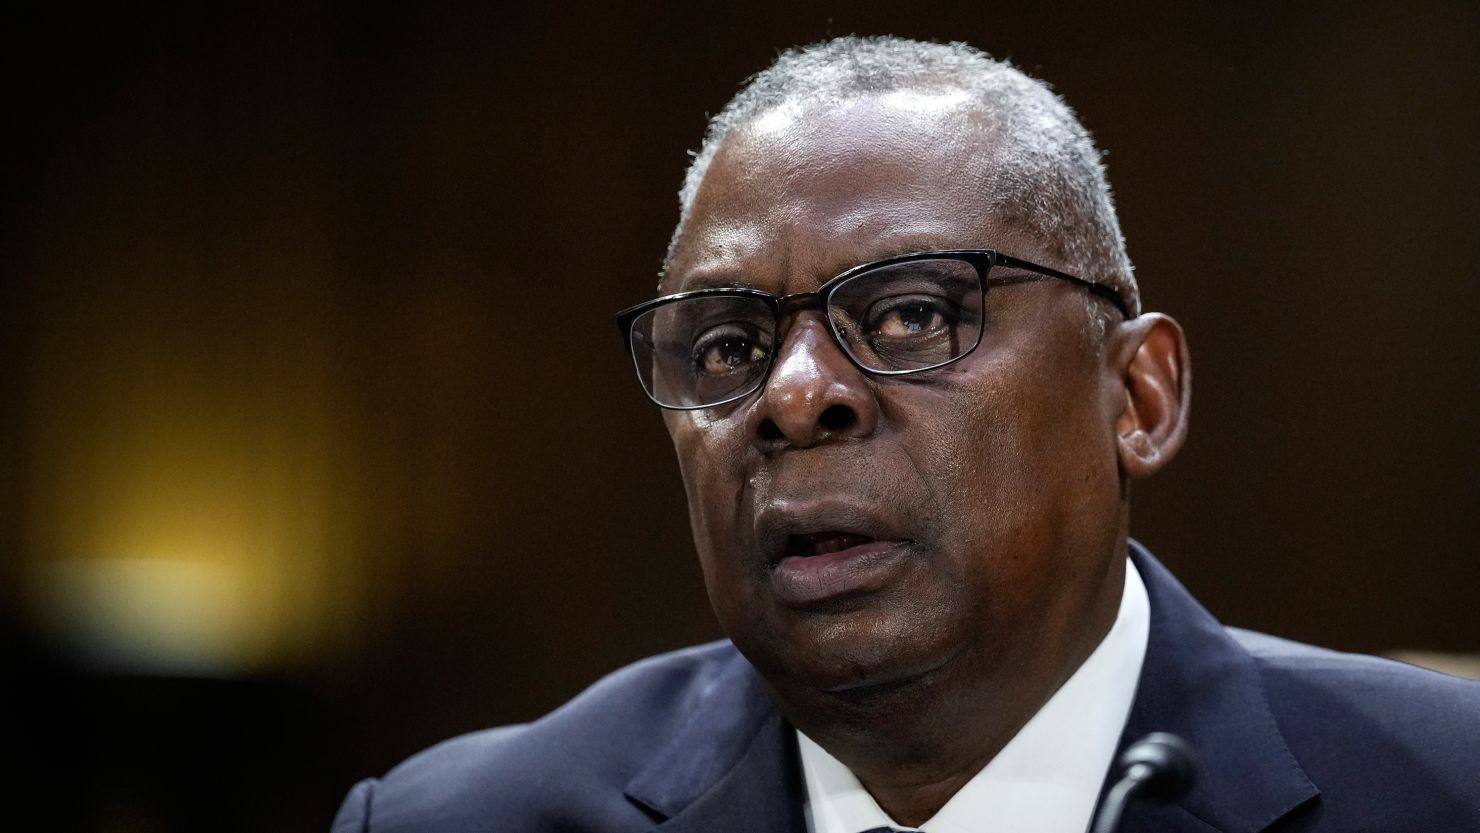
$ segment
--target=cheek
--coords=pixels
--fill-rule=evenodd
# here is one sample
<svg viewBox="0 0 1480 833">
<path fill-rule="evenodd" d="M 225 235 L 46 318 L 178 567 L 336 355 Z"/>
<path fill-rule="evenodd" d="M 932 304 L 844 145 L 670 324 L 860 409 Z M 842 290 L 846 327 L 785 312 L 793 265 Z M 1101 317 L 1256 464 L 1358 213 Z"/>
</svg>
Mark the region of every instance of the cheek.
<svg viewBox="0 0 1480 833">
<path fill-rule="evenodd" d="M 1074 527 L 1104 512 L 1085 512 L 1101 492 L 1115 489 L 1114 447 L 1109 430 L 1100 425 L 1085 373 L 1045 373 L 1040 368 L 1060 366 L 1066 357 L 1028 352 L 1014 351 L 1015 361 L 987 359 L 968 372 L 946 377 L 918 407 L 899 416 L 903 433 L 924 437 L 915 454 L 942 517 L 943 546 L 967 556 L 959 568 L 966 583 L 978 583 L 968 575 L 985 571 L 995 583 L 1020 587 L 1034 585 L 1025 576 L 1052 574 L 1064 560 L 1055 557 L 1070 547 L 1065 539 L 1082 537 Z"/>
<path fill-rule="evenodd" d="M 713 418 L 705 412 L 670 412 L 666 417 L 687 495 L 691 529 L 707 584 L 717 607 L 724 594 L 719 593 L 720 585 L 728 584 L 738 565 L 733 548 L 748 531 L 739 520 L 742 494 L 746 486 L 742 460 L 732 441 L 734 430 L 727 420 Z"/>
<path fill-rule="evenodd" d="M 932 398 L 923 401 L 915 413 L 900 420 L 901 434 L 922 439 L 914 443 L 920 467 L 932 492 L 931 501 L 941 508 L 947 530 L 960 530 L 975 537 L 990 530 L 994 538 L 1009 534 L 1022 523 L 1026 510 L 1039 502 L 1033 499 L 1041 488 L 1042 434 L 1047 430 L 1038 403 L 1013 395 L 1018 386 L 1003 372 L 975 374 L 932 389 Z"/>
</svg>

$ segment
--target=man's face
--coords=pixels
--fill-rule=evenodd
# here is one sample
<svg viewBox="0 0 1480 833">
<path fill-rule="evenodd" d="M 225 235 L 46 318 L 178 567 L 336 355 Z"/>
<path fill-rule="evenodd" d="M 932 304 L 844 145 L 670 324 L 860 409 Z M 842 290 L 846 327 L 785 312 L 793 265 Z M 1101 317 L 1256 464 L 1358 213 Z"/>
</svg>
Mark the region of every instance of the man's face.
<svg viewBox="0 0 1480 833">
<path fill-rule="evenodd" d="M 952 366 L 904 378 L 872 377 L 851 364 L 832 339 L 819 312 L 803 311 L 785 321 L 769 382 L 751 397 L 714 409 L 665 413 L 687 488 L 693 530 L 712 604 L 725 631 L 779 691 L 834 691 L 925 676 L 949 669 L 981 676 L 1061 673 L 1084 656 L 1085 633 L 1102 634 L 1120 598 L 1115 559 L 1123 556 L 1123 521 L 1114 432 L 1116 378 L 1096 348 L 1081 289 L 1051 280 L 991 289 L 984 338 L 977 351 Z M 991 204 L 991 184 L 1002 173 L 993 161 L 992 121 L 950 94 L 890 94 L 823 108 L 784 109 L 763 115 L 726 139 L 699 189 L 662 291 L 738 283 L 780 295 L 808 291 L 851 266 L 911 250 L 988 247 L 1058 268 L 1048 241 L 1034 240 Z"/>
</svg>

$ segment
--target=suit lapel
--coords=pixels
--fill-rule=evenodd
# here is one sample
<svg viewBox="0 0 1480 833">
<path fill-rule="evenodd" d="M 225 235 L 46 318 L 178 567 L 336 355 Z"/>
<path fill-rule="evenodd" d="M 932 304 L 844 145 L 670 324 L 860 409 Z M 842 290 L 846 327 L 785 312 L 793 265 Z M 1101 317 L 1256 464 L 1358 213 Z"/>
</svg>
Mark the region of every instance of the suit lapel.
<svg viewBox="0 0 1480 833">
<path fill-rule="evenodd" d="M 780 716 L 754 669 L 737 652 L 728 666 L 702 695 L 689 720 L 653 762 L 626 785 L 626 795 L 653 815 L 663 833 L 726 833 L 730 831 L 775 831 L 779 833 L 806 833 L 802 809 L 805 797 L 793 732 Z"/>
<path fill-rule="evenodd" d="M 1258 833 L 1320 794 L 1288 749 L 1268 707 L 1258 669 L 1252 657 L 1138 544 L 1131 542 L 1132 559 L 1146 584 L 1152 613 L 1149 642 L 1136 697 L 1120 748 L 1154 731 L 1171 731 L 1189 741 L 1198 756 L 1197 780 L 1187 797 L 1163 808 L 1132 803 L 1122 820 L 1122 833 Z M 628 783 L 625 794 L 654 817 L 656 829 L 668 833 L 722 833 L 757 830 L 803 833 L 805 793 L 792 731 L 780 716 L 753 667 L 737 653 L 695 704 L 691 718 L 653 762 Z"/>
<path fill-rule="evenodd" d="M 1256 662 L 1141 545 L 1131 542 L 1132 558 L 1147 587 L 1152 613 L 1149 642 L 1136 697 L 1121 744 L 1121 748 L 1156 730 L 1178 734 L 1189 742 L 1197 756 L 1197 779 L 1187 796 L 1173 805 L 1158 808 L 1135 804 L 1127 809 L 1121 829 L 1125 833 L 1186 831 L 1230 833 L 1258 833 L 1319 793 L 1289 750 L 1269 708 Z"/>
</svg>

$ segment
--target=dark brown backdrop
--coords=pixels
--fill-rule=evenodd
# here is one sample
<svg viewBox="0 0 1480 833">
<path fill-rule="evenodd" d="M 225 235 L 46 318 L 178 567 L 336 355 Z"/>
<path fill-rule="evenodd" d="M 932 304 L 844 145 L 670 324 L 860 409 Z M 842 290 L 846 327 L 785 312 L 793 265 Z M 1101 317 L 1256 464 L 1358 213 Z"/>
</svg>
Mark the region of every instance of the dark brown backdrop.
<svg viewBox="0 0 1480 833">
<path fill-rule="evenodd" d="M 1192 338 L 1197 385 L 1191 442 L 1173 468 L 1137 490 L 1132 527 L 1224 621 L 1348 649 L 1480 649 L 1475 509 L 1480 309 L 1479 7 L 1469 2 L 1237 5 L 1128 3 L 1110 5 L 803 3 L 633 8 L 587 4 L 391 8 L 312 3 L 218 11 L 12 11 L 3 29 L 9 151 L 3 160 L 4 412 L 0 595 L 21 706 L 8 711 L 20 777 L 8 780 L 59 829 L 322 830 L 347 785 L 450 733 L 538 716 L 620 663 L 716 636 L 693 558 L 678 476 L 659 418 L 632 381 L 608 314 L 648 294 L 672 223 L 681 172 L 709 114 L 781 47 L 854 31 L 968 40 L 1053 82 L 1105 146 L 1123 223 L 1149 306 L 1176 315 Z M 164 632 L 217 633 L 231 659 L 213 674 L 99 665 L 65 636 L 124 585 L 107 574 L 79 597 L 66 566 L 139 557 L 203 565 L 201 583 L 133 591 L 99 627 L 114 633 L 158 591 Z"/>
</svg>

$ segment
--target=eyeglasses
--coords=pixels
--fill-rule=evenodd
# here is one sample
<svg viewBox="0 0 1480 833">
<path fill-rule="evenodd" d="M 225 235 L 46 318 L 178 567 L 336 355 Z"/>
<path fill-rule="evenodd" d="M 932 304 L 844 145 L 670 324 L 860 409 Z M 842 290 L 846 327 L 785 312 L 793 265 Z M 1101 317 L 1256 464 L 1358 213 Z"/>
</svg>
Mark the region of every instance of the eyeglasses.
<svg viewBox="0 0 1480 833">
<path fill-rule="evenodd" d="M 822 308 L 836 343 L 853 363 L 866 372 L 882 376 L 902 376 L 940 368 L 966 357 L 982 342 L 987 287 L 1053 278 L 1073 283 L 1114 304 L 1129 319 L 1129 306 L 1112 287 L 989 250 L 961 249 L 906 254 L 853 267 L 812 291 L 779 297 L 760 290 L 736 287 L 699 289 L 650 300 L 617 313 L 616 321 L 645 392 L 657 405 L 667 409 L 692 410 L 725 404 L 748 396 L 762 386 L 770 373 L 780 344 L 782 319 L 801 309 Z M 990 277 L 995 268 L 1023 270 L 1034 276 Z"/>
</svg>

